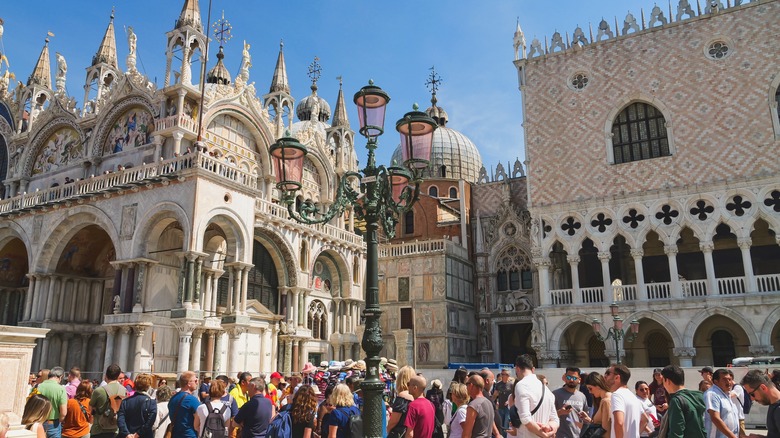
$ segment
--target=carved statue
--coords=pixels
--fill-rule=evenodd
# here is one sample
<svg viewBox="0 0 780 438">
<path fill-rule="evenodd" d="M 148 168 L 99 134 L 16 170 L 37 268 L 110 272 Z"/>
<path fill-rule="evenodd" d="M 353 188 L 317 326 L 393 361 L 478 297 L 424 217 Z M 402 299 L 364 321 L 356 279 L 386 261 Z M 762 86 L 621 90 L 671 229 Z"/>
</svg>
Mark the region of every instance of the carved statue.
<svg viewBox="0 0 780 438">
<path fill-rule="evenodd" d="M 252 66 L 251 61 L 251 56 L 249 51 L 252 46 L 245 41 L 244 42 L 242 56 L 242 60 L 239 75 L 245 85 L 249 79 L 249 68 Z"/>
<path fill-rule="evenodd" d="M 120 295 L 114 295 L 113 299 L 112 297 L 113 303 L 113 313 L 118 315 L 121 311 L 120 306 L 120 302 L 121 300 Z"/>
<path fill-rule="evenodd" d="M 63 94 L 66 92 L 65 87 L 66 78 L 67 70 L 67 64 L 65 59 L 63 55 L 58 52 L 55 53 L 57 63 L 56 86 L 57 92 Z"/>
<path fill-rule="evenodd" d="M 126 60 L 128 70 L 132 72 L 136 71 L 136 55 L 137 35 L 135 34 L 132 26 L 128 26 L 127 31 L 127 35 L 129 51 Z"/>
</svg>

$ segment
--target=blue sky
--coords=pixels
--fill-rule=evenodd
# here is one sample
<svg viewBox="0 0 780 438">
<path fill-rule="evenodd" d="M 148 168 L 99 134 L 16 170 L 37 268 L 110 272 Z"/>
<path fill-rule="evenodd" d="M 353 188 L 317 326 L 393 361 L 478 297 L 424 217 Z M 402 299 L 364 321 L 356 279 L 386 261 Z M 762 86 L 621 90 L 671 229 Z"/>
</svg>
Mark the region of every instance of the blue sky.
<svg viewBox="0 0 780 438">
<path fill-rule="evenodd" d="M 612 24 L 617 16 L 620 24 L 629 10 L 639 19 L 642 6 L 647 16 L 654 3 L 649 0 L 538 1 L 514 0 L 451 1 L 447 2 L 343 0 L 312 1 L 212 0 L 212 24 L 223 11 L 233 27 L 233 39 L 226 45 L 226 64 L 235 78 L 240 64 L 242 40 L 250 42 L 253 66 L 249 74 L 261 96 L 269 88 L 281 38 L 284 42 L 286 63 L 292 93 L 297 102 L 310 93 L 307 67 L 317 55 L 322 67 L 318 93 L 334 106 L 338 89 L 337 76 L 342 76 L 352 127 L 357 128 L 357 117 L 351 96 L 371 78 L 391 96 L 386 123 L 388 131 L 380 140 L 379 159 L 386 164 L 398 142 L 393 123 L 417 101 L 423 109 L 430 105 L 430 95 L 424 83 L 432 65 L 444 80 L 438 93 L 439 105 L 447 109 L 450 119 L 449 127 L 461 131 L 477 145 L 487 168 L 523 157 L 521 100 L 513 60 L 512 38 L 518 17 L 529 44 L 535 36 L 542 40 L 557 31 L 571 33 L 579 25 L 586 29 L 590 22 L 595 28 L 603 16 Z M 112 5 L 116 7 L 116 25 L 120 66 L 123 70 L 127 47 L 125 26 L 133 26 L 138 37 L 138 68 L 161 86 L 165 67 L 165 33 L 173 27 L 184 0 L 67 0 L 42 0 L 30 1 L 5 0 L 0 16 L 5 21 L 1 49 L 5 51 L 18 80 L 26 81 L 39 55 L 47 30 L 55 34 L 50 43 L 52 69 L 55 73 L 54 51 L 64 54 L 68 64 L 67 90 L 81 105 L 86 70 L 107 26 Z M 366 163 L 362 139 L 355 145 L 362 163 Z M 201 13 L 205 21 L 209 0 L 200 0 Z M 211 47 L 210 66 L 215 63 L 216 45 Z"/>
</svg>

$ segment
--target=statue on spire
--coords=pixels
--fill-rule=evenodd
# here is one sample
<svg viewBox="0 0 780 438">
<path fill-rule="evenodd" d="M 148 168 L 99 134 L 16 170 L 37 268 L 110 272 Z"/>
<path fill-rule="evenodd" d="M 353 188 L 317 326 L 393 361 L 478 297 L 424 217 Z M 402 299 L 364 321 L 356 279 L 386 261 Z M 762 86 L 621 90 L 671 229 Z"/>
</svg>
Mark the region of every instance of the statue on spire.
<svg viewBox="0 0 780 438">
<path fill-rule="evenodd" d="M 57 93 L 62 95 L 66 94 L 66 85 L 67 64 L 65 59 L 63 55 L 58 52 L 55 53 L 57 64 L 56 85 L 56 89 Z"/>
<path fill-rule="evenodd" d="M 132 26 L 127 26 L 127 35 L 129 51 L 128 55 L 126 59 L 126 64 L 129 72 L 136 72 L 136 53 L 137 37 L 134 31 Z"/>
<path fill-rule="evenodd" d="M 243 51 L 242 54 L 242 59 L 239 76 L 243 81 L 243 83 L 247 83 L 249 79 L 249 68 L 252 66 L 251 61 L 251 56 L 249 51 L 251 47 L 244 39 Z"/>
</svg>

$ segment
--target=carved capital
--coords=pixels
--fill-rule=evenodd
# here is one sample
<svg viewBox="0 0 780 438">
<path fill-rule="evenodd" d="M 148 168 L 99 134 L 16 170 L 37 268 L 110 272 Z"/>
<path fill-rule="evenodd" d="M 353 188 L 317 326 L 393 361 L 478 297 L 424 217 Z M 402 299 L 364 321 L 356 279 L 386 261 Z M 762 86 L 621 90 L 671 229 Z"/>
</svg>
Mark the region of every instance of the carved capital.
<svg viewBox="0 0 780 438">
<path fill-rule="evenodd" d="M 555 360 L 556 361 L 561 359 L 561 353 L 560 351 L 552 350 L 547 350 L 539 353 L 538 357 L 540 360 L 547 361 L 551 361 Z"/>
<path fill-rule="evenodd" d="M 682 357 L 693 358 L 696 356 L 696 348 L 692 347 L 678 347 L 673 349 L 673 354 L 678 357 Z"/>
<path fill-rule="evenodd" d="M 121 329 L 120 328 L 122 334 L 129 335 L 132 331 L 132 327 L 130 326 L 122 326 Z"/>
<path fill-rule="evenodd" d="M 112 335 L 116 334 L 119 328 L 115 326 L 107 326 L 105 327 L 107 335 Z"/>
<path fill-rule="evenodd" d="M 609 261 L 611 258 L 611 252 L 605 252 L 601 251 L 599 252 L 598 253 L 598 259 L 603 262 L 605 261 Z"/>
<path fill-rule="evenodd" d="M 712 252 L 714 249 L 714 243 L 711 241 L 704 241 L 699 243 L 700 250 L 703 252 Z"/>
<path fill-rule="evenodd" d="M 752 239 L 748 237 L 746 238 L 739 238 L 737 241 L 739 248 L 745 250 L 749 250 L 752 245 Z"/>
<path fill-rule="evenodd" d="M 179 332 L 180 336 L 192 336 L 193 331 L 198 327 L 200 327 L 200 323 L 192 321 L 174 321 L 173 324 Z"/>
<path fill-rule="evenodd" d="M 138 325 L 140 326 L 134 326 L 133 328 L 137 337 L 143 337 L 148 327 L 143 325 Z"/>
<path fill-rule="evenodd" d="M 247 332 L 247 328 L 245 327 L 241 327 L 235 326 L 237 327 L 232 327 L 227 329 L 226 331 L 230 337 L 231 339 L 235 339 L 239 338 L 242 334 Z"/>
<path fill-rule="evenodd" d="M 664 247 L 664 251 L 666 255 L 671 256 L 676 256 L 678 252 L 678 248 L 677 245 L 665 245 Z"/>
<path fill-rule="evenodd" d="M 642 249 L 631 249 L 630 251 L 630 255 L 635 259 L 641 259 L 644 255 L 644 250 Z"/>
<path fill-rule="evenodd" d="M 581 262 L 581 258 L 580 256 L 575 254 L 576 255 L 567 255 L 567 261 L 571 264 L 578 264 Z"/>
<path fill-rule="evenodd" d="M 750 353 L 758 356 L 763 355 L 769 355 L 774 354 L 774 347 L 771 345 L 754 345 L 749 347 L 749 351 Z"/>
<path fill-rule="evenodd" d="M 551 265 L 551 260 L 547 257 L 541 257 L 537 258 L 534 258 L 533 261 L 537 268 L 542 268 L 546 269 L 550 267 Z"/>
</svg>

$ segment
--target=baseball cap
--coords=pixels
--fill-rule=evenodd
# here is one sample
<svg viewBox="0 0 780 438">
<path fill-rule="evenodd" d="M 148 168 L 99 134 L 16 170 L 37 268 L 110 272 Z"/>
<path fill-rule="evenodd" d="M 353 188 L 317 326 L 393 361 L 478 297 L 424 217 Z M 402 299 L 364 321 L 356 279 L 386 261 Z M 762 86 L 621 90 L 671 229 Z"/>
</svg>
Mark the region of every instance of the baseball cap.
<svg viewBox="0 0 780 438">
<path fill-rule="evenodd" d="M 282 379 L 282 375 L 278 372 L 274 372 L 270 375 L 270 379 Z"/>
<path fill-rule="evenodd" d="M 712 367 L 706 366 L 699 371 L 701 373 L 706 373 L 704 372 L 710 373 L 714 373 L 714 371 Z"/>
</svg>

